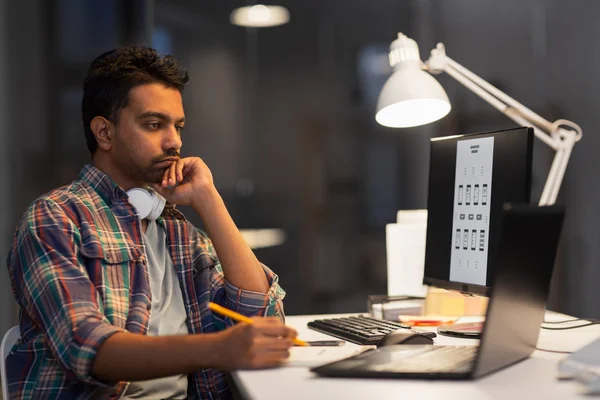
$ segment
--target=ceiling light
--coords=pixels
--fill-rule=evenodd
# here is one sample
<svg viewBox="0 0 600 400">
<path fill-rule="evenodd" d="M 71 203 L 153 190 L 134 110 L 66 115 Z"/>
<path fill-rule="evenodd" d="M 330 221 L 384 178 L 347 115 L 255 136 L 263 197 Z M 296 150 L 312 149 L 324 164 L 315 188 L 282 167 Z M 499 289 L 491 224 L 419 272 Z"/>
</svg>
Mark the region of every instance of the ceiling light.
<svg viewBox="0 0 600 400">
<path fill-rule="evenodd" d="M 289 22 L 290 18 L 289 12 L 285 7 L 279 6 L 269 6 L 261 4 L 257 4 L 252 6 L 247 6 L 235 9 L 231 14 L 231 23 L 235 25 L 247 27 L 269 27 L 281 25 Z"/>
</svg>

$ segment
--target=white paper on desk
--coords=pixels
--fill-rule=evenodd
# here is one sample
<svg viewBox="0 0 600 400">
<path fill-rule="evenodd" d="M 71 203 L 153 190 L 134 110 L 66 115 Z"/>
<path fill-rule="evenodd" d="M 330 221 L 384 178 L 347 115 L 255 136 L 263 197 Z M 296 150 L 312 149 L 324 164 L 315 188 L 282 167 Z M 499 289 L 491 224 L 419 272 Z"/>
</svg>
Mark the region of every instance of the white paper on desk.
<svg viewBox="0 0 600 400">
<path fill-rule="evenodd" d="M 342 346 L 304 346 L 295 346 L 290 349 L 290 356 L 286 361 L 283 366 L 292 367 L 312 367 L 343 359 L 360 353 L 369 348 L 345 345 L 344 345 Z"/>
<path fill-rule="evenodd" d="M 404 295 L 425 297 L 427 288 L 423 283 L 425 254 L 426 234 L 427 227 L 426 223 L 412 223 L 386 224 L 386 245 L 387 263 L 388 295 Z"/>
</svg>

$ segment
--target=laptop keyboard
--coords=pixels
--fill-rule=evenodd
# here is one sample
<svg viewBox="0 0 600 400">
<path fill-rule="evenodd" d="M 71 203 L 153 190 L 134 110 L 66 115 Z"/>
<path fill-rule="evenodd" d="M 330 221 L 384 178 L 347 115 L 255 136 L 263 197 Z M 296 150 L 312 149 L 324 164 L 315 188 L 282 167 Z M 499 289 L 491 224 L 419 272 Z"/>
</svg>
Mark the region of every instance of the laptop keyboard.
<svg viewBox="0 0 600 400">
<path fill-rule="evenodd" d="M 392 372 L 449 372 L 458 371 L 463 367 L 469 367 L 475 358 L 478 346 L 415 346 L 415 349 L 413 349 L 386 354 L 386 360 L 383 362 L 369 365 L 369 370 Z"/>
<path fill-rule="evenodd" d="M 324 319 L 320 319 L 312 321 L 307 324 L 309 328 L 361 345 L 380 345 L 386 335 L 391 332 L 401 329 L 411 329 L 410 326 L 396 322 L 377 319 L 361 316 L 351 317 Z M 433 338 L 437 335 L 432 332 L 426 332 L 422 334 Z"/>
</svg>

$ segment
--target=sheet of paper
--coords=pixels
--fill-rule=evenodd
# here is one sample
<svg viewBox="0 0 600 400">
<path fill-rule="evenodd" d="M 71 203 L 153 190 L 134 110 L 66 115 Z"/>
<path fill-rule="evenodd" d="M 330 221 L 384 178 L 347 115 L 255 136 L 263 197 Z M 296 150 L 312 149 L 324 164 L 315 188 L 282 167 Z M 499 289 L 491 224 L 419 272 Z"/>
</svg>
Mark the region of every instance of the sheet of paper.
<svg viewBox="0 0 600 400">
<path fill-rule="evenodd" d="M 411 223 L 409 224 L 390 224 L 386 225 L 386 243 L 388 290 L 388 295 L 408 295 L 425 297 L 428 288 L 423 284 L 426 234 L 426 223 Z"/>
<path fill-rule="evenodd" d="M 329 346 L 311 347 L 299 347 L 295 346 L 290 349 L 290 356 L 284 365 L 290 367 L 311 367 L 320 365 L 346 358 L 360 353 L 365 350 L 365 347 L 359 347 L 346 344 L 342 346 L 328 347 Z M 374 348 L 374 346 L 368 346 Z"/>
</svg>

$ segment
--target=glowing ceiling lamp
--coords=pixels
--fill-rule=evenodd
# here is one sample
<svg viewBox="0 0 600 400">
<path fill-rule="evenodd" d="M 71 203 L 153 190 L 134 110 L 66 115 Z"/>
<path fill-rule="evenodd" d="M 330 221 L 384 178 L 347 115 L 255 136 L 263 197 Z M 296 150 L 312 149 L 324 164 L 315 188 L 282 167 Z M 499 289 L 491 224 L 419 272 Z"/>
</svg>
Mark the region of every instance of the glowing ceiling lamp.
<svg viewBox="0 0 600 400">
<path fill-rule="evenodd" d="M 271 27 L 285 24 L 289 22 L 290 18 L 289 11 L 284 7 L 259 4 L 251 6 L 247 6 L 235 9 L 231 14 L 231 23 L 235 25 L 246 27 Z"/>
</svg>

